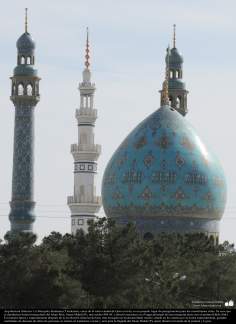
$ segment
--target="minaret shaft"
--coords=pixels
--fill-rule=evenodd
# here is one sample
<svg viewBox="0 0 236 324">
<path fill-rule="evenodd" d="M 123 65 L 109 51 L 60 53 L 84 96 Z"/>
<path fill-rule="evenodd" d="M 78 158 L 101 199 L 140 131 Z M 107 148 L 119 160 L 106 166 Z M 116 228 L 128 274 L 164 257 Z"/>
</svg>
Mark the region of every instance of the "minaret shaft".
<svg viewBox="0 0 236 324">
<path fill-rule="evenodd" d="M 9 216 L 11 224 L 11 232 L 30 232 L 33 230 L 32 225 L 35 220 L 34 209 L 35 204 L 34 199 L 34 110 L 40 98 L 39 93 L 39 82 L 40 78 L 37 75 L 37 71 L 34 67 L 34 54 L 35 44 L 27 29 L 27 14 L 26 16 L 25 33 L 18 39 L 17 44 L 18 53 L 17 56 L 17 65 L 11 78 L 12 83 L 11 94 L 10 98 L 15 107 L 14 145 L 13 160 L 12 187 L 12 196 L 10 204 L 11 209 Z"/>
<path fill-rule="evenodd" d="M 83 229 L 86 233 L 88 229 L 88 220 L 94 219 L 101 206 L 101 198 L 96 195 L 95 179 L 97 171 L 97 160 L 101 152 L 101 146 L 94 143 L 94 132 L 95 122 L 97 118 L 97 111 L 94 107 L 94 102 L 95 84 L 91 82 L 91 73 L 89 69 L 90 64 L 89 59 L 89 48 L 88 33 L 87 31 L 86 54 L 85 68 L 83 72 L 83 81 L 79 84 L 80 98 L 80 108 L 76 110 L 76 117 L 78 124 L 78 142 L 71 145 L 71 150 L 74 160 L 74 191 L 73 196 L 68 197 L 68 204 L 71 211 L 71 228 L 72 234 L 75 234 L 78 229 Z"/>
</svg>

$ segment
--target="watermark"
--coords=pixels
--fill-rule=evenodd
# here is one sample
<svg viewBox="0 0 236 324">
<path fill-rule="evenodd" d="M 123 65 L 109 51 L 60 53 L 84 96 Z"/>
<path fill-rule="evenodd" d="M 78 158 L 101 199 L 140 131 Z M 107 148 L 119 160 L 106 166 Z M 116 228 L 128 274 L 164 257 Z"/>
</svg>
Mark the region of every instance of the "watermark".
<svg viewBox="0 0 236 324">
<path fill-rule="evenodd" d="M 219 301 L 215 300 L 211 301 L 202 301 L 200 300 L 192 301 L 192 306 L 198 308 L 219 308 L 232 307 L 234 306 L 234 302 L 231 298 L 230 300 L 224 301 Z"/>
</svg>

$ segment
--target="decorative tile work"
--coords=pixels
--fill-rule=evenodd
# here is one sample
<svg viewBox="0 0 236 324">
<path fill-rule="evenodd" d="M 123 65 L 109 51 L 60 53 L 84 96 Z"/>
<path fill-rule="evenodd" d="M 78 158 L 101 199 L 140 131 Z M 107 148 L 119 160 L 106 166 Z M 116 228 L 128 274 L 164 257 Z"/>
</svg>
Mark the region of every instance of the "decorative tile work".
<svg viewBox="0 0 236 324">
<path fill-rule="evenodd" d="M 144 190 L 139 197 L 145 200 L 146 200 L 150 199 L 154 197 L 154 195 L 151 190 L 150 190 L 148 186 L 146 186 Z"/>
<path fill-rule="evenodd" d="M 185 161 L 183 157 L 181 156 L 179 152 L 177 152 L 176 154 L 176 158 L 175 162 L 176 160 L 176 165 L 180 168 L 184 165 Z"/>
<path fill-rule="evenodd" d="M 102 187 L 103 204 L 106 215 L 112 217 L 121 217 L 125 216 L 131 219 L 138 217 L 179 217 L 220 219 L 223 213 L 226 200 L 226 185 L 223 171 L 220 165 L 209 150 L 201 150 L 204 146 L 196 133 L 185 119 L 176 110 L 172 111 L 167 107 L 162 107 L 148 117 L 133 130 L 126 139 L 126 148 L 119 147 L 112 157 L 105 170 Z M 108 184 L 106 178 L 113 174 L 116 179 L 116 183 Z M 117 162 L 123 156 L 124 152 L 128 154 L 120 167 L 117 166 Z M 120 199 L 113 195 L 118 186 Z"/>
<path fill-rule="evenodd" d="M 183 200 L 188 198 L 188 194 L 187 196 L 181 187 L 179 187 L 176 191 L 173 196 L 176 200 Z"/>
<path fill-rule="evenodd" d="M 163 133 L 160 138 L 161 139 L 156 140 L 155 143 L 156 145 L 160 147 L 160 148 L 165 150 L 165 149 L 169 148 L 169 147 L 171 144 L 169 137 L 165 134 L 167 133 Z"/>
<path fill-rule="evenodd" d="M 33 171 L 34 155 L 34 107 L 27 105 L 16 106 L 15 113 L 14 146 L 13 165 L 12 190 L 11 212 L 9 216 L 12 226 L 12 230 L 27 231 L 32 231 L 32 223 L 35 219 L 34 211 L 33 192 L 33 179 L 34 175 Z"/>
<path fill-rule="evenodd" d="M 123 194 L 120 192 L 118 188 L 116 190 L 112 195 L 113 199 L 118 200 L 122 199 L 123 198 Z"/>
<path fill-rule="evenodd" d="M 138 141 L 134 143 L 134 147 L 137 149 L 144 147 L 147 143 L 147 140 L 145 136 L 141 136 L 138 140 Z"/>
<path fill-rule="evenodd" d="M 144 161 L 143 161 L 145 166 L 148 168 L 151 166 L 155 159 L 152 153 L 152 151 L 148 151 L 150 152 L 144 157 Z"/>
<path fill-rule="evenodd" d="M 31 200 L 33 196 L 33 169 L 34 151 L 33 153 L 34 145 L 34 109 L 31 107 L 16 107 L 15 120 L 14 143 L 13 171 L 12 190 L 12 200 Z"/>
</svg>

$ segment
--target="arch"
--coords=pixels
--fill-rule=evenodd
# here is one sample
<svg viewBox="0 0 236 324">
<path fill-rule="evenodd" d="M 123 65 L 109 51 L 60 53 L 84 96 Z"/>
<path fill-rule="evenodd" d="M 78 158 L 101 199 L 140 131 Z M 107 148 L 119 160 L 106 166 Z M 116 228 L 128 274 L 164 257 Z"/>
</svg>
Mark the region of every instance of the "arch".
<svg viewBox="0 0 236 324">
<path fill-rule="evenodd" d="M 32 96 L 33 94 L 33 88 L 31 84 L 28 84 L 26 88 L 26 93 L 28 96 Z"/>
<path fill-rule="evenodd" d="M 173 100 L 172 96 L 169 96 L 169 106 L 171 107 L 172 106 Z"/>
<path fill-rule="evenodd" d="M 20 64 L 25 64 L 25 58 L 22 54 L 20 61 Z"/>
<path fill-rule="evenodd" d="M 30 65 L 31 63 L 31 57 L 29 55 L 26 60 L 26 64 Z"/>
<path fill-rule="evenodd" d="M 14 83 L 12 86 L 12 95 L 15 95 L 16 93 L 16 85 Z"/>
<path fill-rule="evenodd" d="M 179 95 L 176 99 L 176 107 L 177 109 L 180 108 L 181 104 L 181 98 Z"/>
<path fill-rule="evenodd" d="M 170 70 L 169 74 L 169 78 L 172 79 L 174 74 L 173 71 L 174 70 Z"/>
<path fill-rule="evenodd" d="M 154 237 L 154 235 L 150 232 L 146 232 L 143 237 L 144 240 L 152 240 Z"/>
<path fill-rule="evenodd" d="M 39 95 L 39 84 L 37 81 L 35 84 L 35 95 Z"/>
<path fill-rule="evenodd" d="M 19 96 L 23 96 L 24 94 L 24 86 L 21 82 L 18 86 L 18 94 Z"/>
<path fill-rule="evenodd" d="M 176 69 L 175 76 L 177 79 L 180 78 L 180 72 L 181 71 L 177 70 Z"/>
</svg>

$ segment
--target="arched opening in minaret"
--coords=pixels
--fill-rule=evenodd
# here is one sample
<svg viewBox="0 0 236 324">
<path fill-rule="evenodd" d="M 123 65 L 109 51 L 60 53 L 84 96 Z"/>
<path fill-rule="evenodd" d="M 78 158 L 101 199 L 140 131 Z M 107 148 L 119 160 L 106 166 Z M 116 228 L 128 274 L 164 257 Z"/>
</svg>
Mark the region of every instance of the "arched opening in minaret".
<svg viewBox="0 0 236 324">
<path fill-rule="evenodd" d="M 19 84 L 18 87 L 18 94 L 19 96 L 24 95 L 24 88 L 23 84 Z"/>
<path fill-rule="evenodd" d="M 20 64 L 21 62 L 21 64 L 25 64 L 25 57 L 23 56 L 21 56 Z"/>
<path fill-rule="evenodd" d="M 27 58 L 26 64 L 30 65 L 31 63 L 31 57 L 29 55 Z"/>
<path fill-rule="evenodd" d="M 39 95 L 39 84 L 37 81 L 35 84 L 35 95 Z"/>
<path fill-rule="evenodd" d="M 14 83 L 12 86 L 12 95 L 15 95 L 16 93 L 16 87 Z"/>
<path fill-rule="evenodd" d="M 181 104 L 181 97 L 177 97 L 176 100 L 176 108 L 179 109 Z"/>
<path fill-rule="evenodd" d="M 28 96 L 32 96 L 33 89 L 31 84 L 28 84 L 26 88 L 26 92 Z"/>
<path fill-rule="evenodd" d="M 173 79 L 173 70 L 170 70 L 170 79 Z"/>
<path fill-rule="evenodd" d="M 176 70 L 176 75 L 175 75 L 177 79 L 181 76 L 180 75 L 179 70 Z"/>
</svg>

